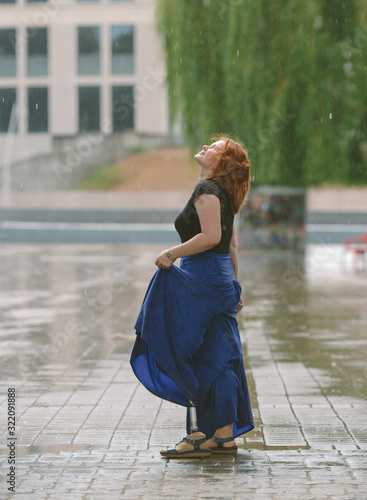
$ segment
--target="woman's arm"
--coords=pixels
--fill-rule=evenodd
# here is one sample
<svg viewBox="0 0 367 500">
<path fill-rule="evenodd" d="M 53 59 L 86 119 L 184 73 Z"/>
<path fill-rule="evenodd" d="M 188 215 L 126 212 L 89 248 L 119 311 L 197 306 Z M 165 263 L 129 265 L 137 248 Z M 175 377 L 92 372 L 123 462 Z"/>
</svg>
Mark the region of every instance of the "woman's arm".
<svg viewBox="0 0 367 500">
<path fill-rule="evenodd" d="M 214 195 L 203 194 L 197 198 L 194 204 L 199 218 L 201 228 L 201 232 L 186 242 L 170 248 L 171 260 L 166 254 L 168 250 L 164 250 L 157 258 L 155 263 L 158 267 L 167 268 L 171 267 L 174 259 L 203 252 L 212 248 L 220 242 L 221 238 L 221 227 L 220 204 L 220 200 Z"/>
<path fill-rule="evenodd" d="M 235 222 L 233 222 L 233 232 L 230 244 L 230 254 L 232 261 L 232 266 L 234 269 L 234 273 L 237 280 L 238 278 L 238 264 L 237 245 L 235 229 Z"/>
<path fill-rule="evenodd" d="M 234 268 L 234 273 L 237 280 L 238 278 L 238 264 L 237 245 L 235 229 L 235 222 L 234 220 L 233 227 L 233 232 L 230 244 L 230 254 L 232 261 L 232 265 Z M 240 312 L 244 306 L 244 302 L 242 297 L 241 297 L 236 309 L 236 314 Z"/>
</svg>

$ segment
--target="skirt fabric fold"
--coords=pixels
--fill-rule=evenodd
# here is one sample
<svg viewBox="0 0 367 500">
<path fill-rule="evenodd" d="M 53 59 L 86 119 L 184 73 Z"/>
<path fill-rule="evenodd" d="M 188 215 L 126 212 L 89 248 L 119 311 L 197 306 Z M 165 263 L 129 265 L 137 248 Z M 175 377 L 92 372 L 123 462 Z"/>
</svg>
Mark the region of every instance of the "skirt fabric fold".
<svg viewBox="0 0 367 500">
<path fill-rule="evenodd" d="M 196 405 L 199 429 L 210 437 L 216 429 L 234 422 L 233 431 L 234 437 L 253 429 L 253 421 L 244 366 L 242 349 L 235 312 L 241 295 L 241 287 L 234 275 L 229 254 L 204 253 L 182 258 L 180 268 L 173 266 L 168 270 L 158 269 L 149 284 L 135 327 L 137 336 L 130 362 L 135 374 L 145 387 L 159 397 L 188 408 L 190 399 Z M 187 432 L 190 433 L 189 411 L 187 417 Z"/>
</svg>

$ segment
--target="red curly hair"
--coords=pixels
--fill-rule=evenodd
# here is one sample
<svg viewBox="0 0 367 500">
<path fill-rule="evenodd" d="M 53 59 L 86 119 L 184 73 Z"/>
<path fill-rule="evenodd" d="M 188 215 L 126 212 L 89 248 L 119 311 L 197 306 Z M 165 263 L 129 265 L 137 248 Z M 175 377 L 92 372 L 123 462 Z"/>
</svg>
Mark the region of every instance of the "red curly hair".
<svg viewBox="0 0 367 500">
<path fill-rule="evenodd" d="M 248 154 L 245 148 L 241 143 L 234 140 L 228 136 L 220 134 L 212 138 L 212 141 L 225 141 L 225 146 L 222 152 L 220 150 L 221 156 L 217 165 L 206 179 L 214 181 L 226 192 L 230 208 L 233 214 L 238 213 L 242 206 L 249 191 L 251 182 L 250 173 L 250 163 L 248 158 Z"/>
</svg>

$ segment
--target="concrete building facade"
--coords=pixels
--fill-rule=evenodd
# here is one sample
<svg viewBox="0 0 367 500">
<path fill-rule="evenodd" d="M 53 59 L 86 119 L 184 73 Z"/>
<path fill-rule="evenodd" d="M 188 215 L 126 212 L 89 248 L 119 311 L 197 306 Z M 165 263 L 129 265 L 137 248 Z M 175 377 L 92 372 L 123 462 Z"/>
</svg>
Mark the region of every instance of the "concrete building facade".
<svg viewBox="0 0 367 500">
<path fill-rule="evenodd" d="M 156 135 L 167 135 L 169 131 L 168 102 L 165 84 L 165 67 L 155 20 L 155 0 L 50 0 L 46 1 L 22 0 L 0 0 L 0 147 L 4 155 L 11 150 L 12 161 L 18 161 L 52 151 L 54 138 L 74 138 L 79 135 L 99 130 L 106 135 L 131 130 L 139 134 Z"/>
</svg>

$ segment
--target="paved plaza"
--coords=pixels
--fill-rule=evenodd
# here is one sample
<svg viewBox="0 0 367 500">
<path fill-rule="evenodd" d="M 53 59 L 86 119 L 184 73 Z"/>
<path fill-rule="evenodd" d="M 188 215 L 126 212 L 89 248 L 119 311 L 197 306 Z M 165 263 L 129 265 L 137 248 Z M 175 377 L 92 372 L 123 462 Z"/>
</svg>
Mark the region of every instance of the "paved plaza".
<svg viewBox="0 0 367 500">
<path fill-rule="evenodd" d="M 133 326 L 149 281 L 155 271 L 154 261 L 162 245 L 33 245 L 8 243 L 0 246 L 0 413 L 1 499 L 63 499 L 73 500 L 110 499 L 283 499 L 367 499 L 367 386 L 367 272 L 354 272 L 338 246 L 308 247 L 304 256 L 285 252 L 256 253 L 240 251 L 240 280 L 244 288 L 245 307 L 239 319 L 247 373 L 255 419 L 255 430 L 236 440 L 240 450 L 237 456 L 169 461 L 160 457 L 159 448 L 177 443 L 185 435 L 185 409 L 156 398 L 140 385 L 130 369 L 129 357 L 134 337 Z M 12 409 L 15 405 L 16 423 L 14 435 L 10 435 Z M 15 478 L 14 494 L 10 490 L 12 473 Z"/>
</svg>

